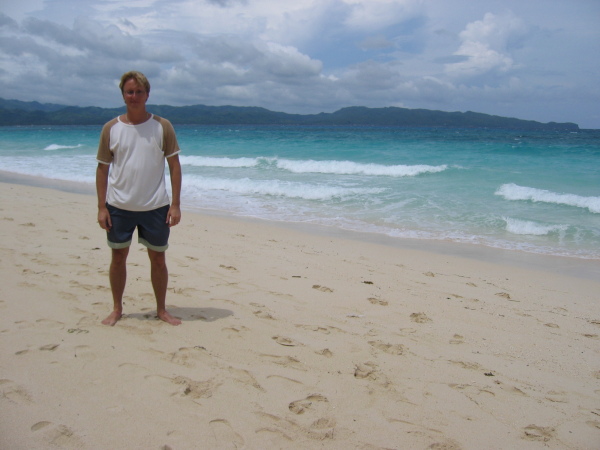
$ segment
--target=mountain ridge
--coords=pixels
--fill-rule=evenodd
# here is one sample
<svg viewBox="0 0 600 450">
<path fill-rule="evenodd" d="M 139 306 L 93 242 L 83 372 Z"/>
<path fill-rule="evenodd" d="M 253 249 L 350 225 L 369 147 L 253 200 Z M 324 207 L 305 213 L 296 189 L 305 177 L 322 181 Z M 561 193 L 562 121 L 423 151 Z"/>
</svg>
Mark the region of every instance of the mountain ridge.
<svg viewBox="0 0 600 450">
<path fill-rule="evenodd" d="M 448 112 L 435 110 L 392 107 L 371 108 L 363 106 L 349 106 L 330 113 L 306 114 L 293 114 L 273 111 L 260 107 L 254 107 L 192 105 L 188 106 L 148 105 L 148 111 L 167 118 L 174 124 L 223 125 L 347 125 L 425 127 L 492 128 L 535 130 L 577 131 L 580 127 L 574 123 L 541 122 L 474 112 Z M 93 106 L 83 107 L 0 99 L 0 126 L 19 125 L 102 125 L 125 111 L 124 107 L 114 108 L 102 108 Z"/>
</svg>

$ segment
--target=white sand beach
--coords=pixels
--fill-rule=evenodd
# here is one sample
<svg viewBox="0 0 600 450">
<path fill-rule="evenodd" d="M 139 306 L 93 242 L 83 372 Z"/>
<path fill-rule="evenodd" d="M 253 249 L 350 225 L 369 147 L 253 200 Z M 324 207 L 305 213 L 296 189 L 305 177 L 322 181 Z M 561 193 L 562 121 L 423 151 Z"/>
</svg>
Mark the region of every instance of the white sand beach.
<svg viewBox="0 0 600 450">
<path fill-rule="evenodd" d="M 0 183 L 1 282 L 0 311 L 0 448 L 5 449 L 313 449 L 600 449 L 600 280 L 502 261 L 500 250 L 497 262 L 312 233 L 268 223 L 184 212 L 182 223 L 173 229 L 167 258 L 170 274 L 167 308 L 184 323 L 176 328 L 157 320 L 145 248 L 134 242 L 130 255 L 124 318 L 112 328 L 100 324 L 112 305 L 107 273 L 110 255 L 103 232 L 96 224 L 96 197 L 21 184 Z M 581 263 L 599 267 L 599 260 Z"/>
</svg>

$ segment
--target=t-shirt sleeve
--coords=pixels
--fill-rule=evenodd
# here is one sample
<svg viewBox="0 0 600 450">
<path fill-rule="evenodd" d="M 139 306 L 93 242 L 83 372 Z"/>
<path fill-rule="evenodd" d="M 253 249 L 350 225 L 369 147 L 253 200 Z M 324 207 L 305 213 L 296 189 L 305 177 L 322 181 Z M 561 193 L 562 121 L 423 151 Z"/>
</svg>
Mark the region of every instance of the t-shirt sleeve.
<svg viewBox="0 0 600 450">
<path fill-rule="evenodd" d="M 97 161 L 104 164 L 110 164 L 113 159 L 113 154 L 110 148 L 110 130 L 117 120 L 115 118 L 109 122 L 105 124 L 101 132 L 97 155 Z"/>
<path fill-rule="evenodd" d="M 176 136 L 176 134 L 171 122 L 161 117 L 161 123 L 163 127 L 163 151 L 166 158 L 174 155 L 180 153 L 180 150 Z"/>
</svg>

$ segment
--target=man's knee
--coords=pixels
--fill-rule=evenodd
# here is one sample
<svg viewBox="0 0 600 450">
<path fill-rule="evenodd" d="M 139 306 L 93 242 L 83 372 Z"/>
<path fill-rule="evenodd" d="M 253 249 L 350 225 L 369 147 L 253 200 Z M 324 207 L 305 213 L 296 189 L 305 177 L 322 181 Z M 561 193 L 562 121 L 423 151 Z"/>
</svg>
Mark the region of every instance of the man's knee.
<svg viewBox="0 0 600 450">
<path fill-rule="evenodd" d="M 165 252 L 160 252 L 149 249 L 148 250 L 148 254 L 152 266 L 157 268 L 166 267 L 166 257 Z"/>
<path fill-rule="evenodd" d="M 126 263 L 127 257 L 129 252 L 129 248 L 127 247 L 128 248 L 116 249 L 112 249 L 112 263 L 116 265 L 122 265 Z"/>
</svg>

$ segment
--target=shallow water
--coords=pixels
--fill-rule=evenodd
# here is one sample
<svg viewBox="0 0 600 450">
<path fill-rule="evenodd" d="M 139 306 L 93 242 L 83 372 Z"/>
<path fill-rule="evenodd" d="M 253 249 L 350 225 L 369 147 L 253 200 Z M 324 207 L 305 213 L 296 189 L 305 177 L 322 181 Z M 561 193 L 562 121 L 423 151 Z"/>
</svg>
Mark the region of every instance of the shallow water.
<svg viewBox="0 0 600 450">
<path fill-rule="evenodd" d="M 211 126 L 176 126 L 184 175 L 183 203 L 185 208 L 218 210 L 228 214 L 290 223 L 313 224 L 389 237 L 478 244 L 496 248 L 587 259 L 600 259 L 600 130 L 583 130 L 577 133 L 492 130 L 403 128 L 389 127 Z M 0 170 L 48 178 L 94 184 L 95 158 L 100 126 L 57 126 L 53 127 L 0 127 Z"/>
</svg>

